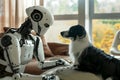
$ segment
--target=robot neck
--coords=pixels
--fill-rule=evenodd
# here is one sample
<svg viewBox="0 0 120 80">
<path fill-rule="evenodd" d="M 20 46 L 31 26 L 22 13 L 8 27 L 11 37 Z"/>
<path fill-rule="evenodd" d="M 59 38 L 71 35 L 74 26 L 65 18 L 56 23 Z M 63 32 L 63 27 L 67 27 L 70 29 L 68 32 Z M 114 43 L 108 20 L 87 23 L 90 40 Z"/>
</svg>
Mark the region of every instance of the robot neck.
<svg viewBox="0 0 120 80">
<path fill-rule="evenodd" d="M 32 24 L 30 20 L 31 19 L 27 19 L 20 27 L 17 31 L 19 33 L 23 36 L 21 37 L 28 37 L 28 36 L 31 32 L 32 28 Z"/>
</svg>

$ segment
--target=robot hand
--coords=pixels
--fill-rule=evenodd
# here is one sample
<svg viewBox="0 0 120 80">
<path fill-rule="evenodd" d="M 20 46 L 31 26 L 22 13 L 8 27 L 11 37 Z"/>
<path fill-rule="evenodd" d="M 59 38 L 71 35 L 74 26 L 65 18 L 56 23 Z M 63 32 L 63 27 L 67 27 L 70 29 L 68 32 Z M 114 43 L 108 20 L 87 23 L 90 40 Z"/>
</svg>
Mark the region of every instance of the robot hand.
<svg viewBox="0 0 120 80">
<path fill-rule="evenodd" d="M 49 60 L 42 62 L 38 62 L 38 68 L 42 69 L 46 69 L 53 68 L 59 66 L 68 66 L 72 64 L 67 61 L 63 59 L 56 59 L 54 60 Z"/>
<path fill-rule="evenodd" d="M 63 59 L 60 59 L 56 61 L 56 64 L 57 66 L 62 65 L 68 66 L 71 65 L 70 63 Z"/>
<path fill-rule="evenodd" d="M 44 75 L 42 79 L 43 80 L 59 80 L 59 77 L 55 75 L 51 74 L 46 74 L 48 75 Z"/>
</svg>

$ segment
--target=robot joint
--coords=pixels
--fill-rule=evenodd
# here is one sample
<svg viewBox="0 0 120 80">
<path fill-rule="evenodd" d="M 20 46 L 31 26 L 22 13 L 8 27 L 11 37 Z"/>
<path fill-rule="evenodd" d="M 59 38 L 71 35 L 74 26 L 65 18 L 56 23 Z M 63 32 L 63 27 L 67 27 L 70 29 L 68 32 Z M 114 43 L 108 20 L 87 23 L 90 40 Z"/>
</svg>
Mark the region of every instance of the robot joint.
<svg viewBox="0 0 120 80">
<path fill-rule="evenodd" d="M 11 40 L 12 38 L 8 35 L 4 36 L 1 40 L 1 44 L 5 47 L 7 47 L 12 44 Z"/>
</svg>

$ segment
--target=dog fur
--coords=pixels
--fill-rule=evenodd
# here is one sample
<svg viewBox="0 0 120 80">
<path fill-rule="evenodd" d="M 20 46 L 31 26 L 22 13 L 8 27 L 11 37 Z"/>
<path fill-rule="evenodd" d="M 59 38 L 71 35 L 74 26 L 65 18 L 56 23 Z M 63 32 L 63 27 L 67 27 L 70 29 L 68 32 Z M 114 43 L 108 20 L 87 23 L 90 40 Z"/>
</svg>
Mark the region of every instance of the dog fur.
<svg viewBox="0 0 120 80">
<path fill-rule="evenodd" d="M 73 26 L 67 31 L 63 31 L 62 30 L 61 35 L 66 38 L 70 38 L 71 40 L 71 42 L 69 48 L 69 54 L 73 62 L 73 65 L 78 67 L 74 68 L 79 71 L 91 72 L 92 73 L 96 75 L 102 76 L 102 79 L 105 80 L 110 77 L 113 79 L 111 80 L 120 80 L 120 60 L 117 59 L 107 54 L 103 51 L 93 46 L 90 42 L 88 38 L 88 36 L 86 32 L 86 31 L 83 26 L 79 25 L 75 25 Z"/>
</svg>

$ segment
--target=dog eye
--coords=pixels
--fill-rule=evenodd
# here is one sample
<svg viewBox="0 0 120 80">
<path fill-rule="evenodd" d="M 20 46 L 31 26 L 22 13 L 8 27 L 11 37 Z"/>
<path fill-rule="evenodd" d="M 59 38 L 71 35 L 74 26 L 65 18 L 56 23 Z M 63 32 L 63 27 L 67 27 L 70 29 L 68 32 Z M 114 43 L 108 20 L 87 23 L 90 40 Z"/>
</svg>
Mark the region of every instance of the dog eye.
<svg viewBox="0 0 120 80">
<path fill-rule="evenodd" d="M 85 37 L 85 35 L 84 35 L 78 37 L 81 39 Z"/>
</svg>

